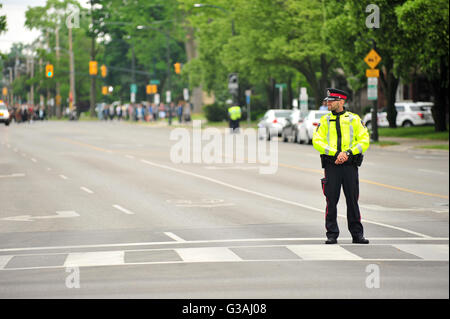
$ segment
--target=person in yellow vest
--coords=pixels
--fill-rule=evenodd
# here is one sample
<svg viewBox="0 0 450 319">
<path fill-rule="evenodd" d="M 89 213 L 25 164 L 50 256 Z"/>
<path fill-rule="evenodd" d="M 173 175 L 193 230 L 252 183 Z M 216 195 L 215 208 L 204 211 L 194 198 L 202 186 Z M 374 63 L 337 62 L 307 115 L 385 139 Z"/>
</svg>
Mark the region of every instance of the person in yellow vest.
<svg viewBox="0 0 450 319">
<path fill-rule="evenodd" d="M 239 130 L 239 123 L 241 116 L 241 110 L 240 106 L 230 106 L 232 107 L 228 108 L 228 112 L 230 120 L 230 128 L 232 132 L 238 132 Z"/>
<path fill-rule="evenodd" d="M 352 236 L 352 242 L 359 244 L 369 244 L 368 240 L 364 238 L 364 234 L 358 202 L 359 198 L 359 186 L 358 167 L 362 165 L 363 153 L 368 149 L 370 142 L 369 132 L 358 115 L 345 110 L 344 105 L 349 94 L 341 90 L 329 88 L 325 100 L 328 108 L 331 112 L 321 118 L 313 136 L 313 146 L 320 154 L 325 176 L 322 180 L 322 189 L 326 199 L 326 233 L 327 239 L 326 244 L 336 244 L 339 233 L 337 221 L 337 205 L 339 200 L 341 185 L 346 196 L 348 228 Z"/>
</svg>

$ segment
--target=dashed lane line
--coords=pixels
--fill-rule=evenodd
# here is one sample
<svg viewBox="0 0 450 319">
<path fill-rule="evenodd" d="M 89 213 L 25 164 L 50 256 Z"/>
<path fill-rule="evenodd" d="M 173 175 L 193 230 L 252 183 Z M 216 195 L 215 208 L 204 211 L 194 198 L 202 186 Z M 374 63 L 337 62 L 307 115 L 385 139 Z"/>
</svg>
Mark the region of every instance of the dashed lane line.
<svg viewBox="0 0 450 319">
<path fill-rule="evenodd" d="M 90 194 L 91 194 L 95 193 L 91 190 L 83 186 L 81 186 L 80 189 Z"/>
<path fill-rule="evenodd" d="M 183 239 L 175 234 L 171 232 L 164 232 L 164 234 L 178 242 L 185 242 L 187 241 Z"/>
<path fill-rule="evenodd" d="M 120 206 L 120 205 L 115 204 L 111 206 L 115 208 L 116 208 L 116 209 L 125 213 L 126 214 L 132 215 L 135 214 L 135 213 L 127 209 Z"/>
</svg>

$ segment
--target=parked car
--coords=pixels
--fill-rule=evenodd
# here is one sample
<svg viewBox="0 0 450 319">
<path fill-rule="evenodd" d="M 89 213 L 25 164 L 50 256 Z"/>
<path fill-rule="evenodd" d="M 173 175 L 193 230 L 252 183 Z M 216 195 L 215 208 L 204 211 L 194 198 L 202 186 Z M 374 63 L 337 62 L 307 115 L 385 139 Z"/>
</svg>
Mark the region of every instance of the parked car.
<svg viewBox="0 0 450 319">
<path fill-rule="evenodd" d="M 270 140 L 272 136 L 281 136 L 282 129 L 286 123 L 287 119 L 292 112 L 292 110 L 280 109 L 269 109 L 265 114 L 258 124 L 258 127 L 264 129 L 266 140 Z"/>
<path fill-rule="evenodd" d="M 431 107 L 433 106 L 433 102 L 398 102 L 394 104 L 397 111 L 396 125 L 404 127 L 416 126 L 425 125 L 433 125 L 434 122 L 431 111 Z M 389 125 L 387 118 L 387 112 L 383 109 L 378 112 L 377 119 L 378 127 L 388 127 Z M 372 128 L 371 121 L 372 115 L 369 113 L 364 116 L 363 121 L 366 126 L 370 129 Z"/>
<path fill-rule="evenodd" d="M 4 123 L 7 127 L 10 124 L 11 120 L 11 115 L 7 107 L 4 103 L 0 103 L 0 123 Z"/>
<path fill-rule="evenodd" d="M 312 110 L 308 112 L 308 113 L 303 120 L 303 121 L 300 125 L 299 131 L 299 135 L 298 139 L 299 143 L 307 143 L 311 145 L 314 132 L 314 131 L 319 124 L 320 122 L 320 118 L 325 115 L 331 112 L 327 111 L 317 110 Z"/>
<path fill-rule="evenodd" d="M 284 142 L 293 141 L 294 143 L 298 143 L 299 132 L 300 126 L 303 121 L 305 114 L 301 114 L 300 110 L 296 109 L 295 109 L 286 120 L 286 123 L 282 129 L 281 137 Z"/>
</svg>

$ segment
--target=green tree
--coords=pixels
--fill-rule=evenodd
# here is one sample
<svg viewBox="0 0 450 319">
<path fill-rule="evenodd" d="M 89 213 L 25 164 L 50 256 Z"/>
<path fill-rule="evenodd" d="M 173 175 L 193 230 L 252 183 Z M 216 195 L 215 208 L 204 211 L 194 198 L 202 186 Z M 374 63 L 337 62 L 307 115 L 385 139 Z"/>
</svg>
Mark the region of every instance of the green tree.
<svg viewBox="0 0 450 319">
<path fill-rule="evenodd" d="M 0 34 L 8 29 L 5 27 L 7 26 L 6 15 L 0 15 Z M 2 4 L 0 2 L 0 9 L 2 8 Z"/>
<path fill-rule="evenodd" d="M 426 0 L 409 0 L 401 6 L 396 8 L 399 26 L 403 31 L 408 41 L 411 54 L 420 71 L 424 73 L 432 84 L 432 89 L 435 100 L 435 105 L 433 108 L 433 115 L 435 122 L 435 131 L 447 131 L 446 115 L 448 111 L 448 94 L 447 94 L 449 82 L 449 3 L 445 0 L 435 0 L 431 2 Z"/>
<path fill-rule="evenodd" d="M 336 55 L 344 69 L 348 77 L 356 77 L 360 83 L 364 83 L 364 72 L 369 67 L 362 61 L 375 43 L 376 50 L 382 59 L 378 67 L 380 71 L 380 83 L 387 101 L 387 116 L 390 127 L 396 127 L 396 118 L 395 99 L 400 77 L 408 77 L 412 66 L 411 44 L 398 24 L 396 12 L 396 8 L 400 7 L 406 0 L 349 0 L 345 2 L 336 0 L 326 1 L 327 21 L 326 25 L 327 33 L 327 40 L 333 48 Z M 366 25 L 367 14 L 366 7 L 370 4 L 376 4 L 380 11 L 380 27 L 369 29 Z"/>
</svg>

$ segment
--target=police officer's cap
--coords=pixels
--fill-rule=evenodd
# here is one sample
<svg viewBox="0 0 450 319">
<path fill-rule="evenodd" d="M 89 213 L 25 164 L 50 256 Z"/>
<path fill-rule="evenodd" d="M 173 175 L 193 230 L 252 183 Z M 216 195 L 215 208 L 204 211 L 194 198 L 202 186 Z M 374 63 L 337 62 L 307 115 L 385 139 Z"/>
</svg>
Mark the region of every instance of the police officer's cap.
<svg viewBox="0 0 450 319">
<path fill-rule="evenodd" d="M 333 101 L 342 100 L 340 99 L 346 100 L 348 97 L 348 93 L 344 91 L 337 89 L 332 88 L 328 88 L 327 91 L 327 97 L 323 100 L 328 101 Z"/>
</svg>

